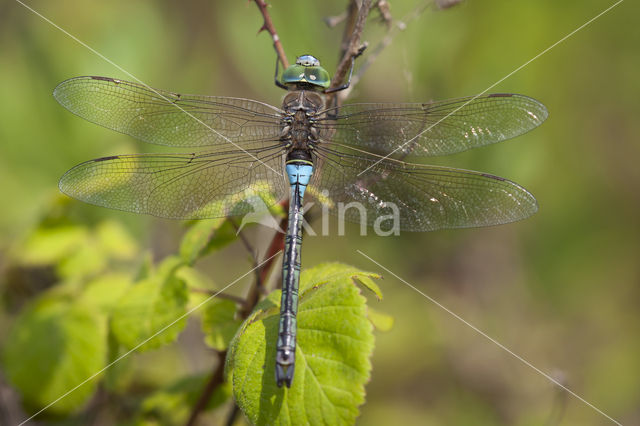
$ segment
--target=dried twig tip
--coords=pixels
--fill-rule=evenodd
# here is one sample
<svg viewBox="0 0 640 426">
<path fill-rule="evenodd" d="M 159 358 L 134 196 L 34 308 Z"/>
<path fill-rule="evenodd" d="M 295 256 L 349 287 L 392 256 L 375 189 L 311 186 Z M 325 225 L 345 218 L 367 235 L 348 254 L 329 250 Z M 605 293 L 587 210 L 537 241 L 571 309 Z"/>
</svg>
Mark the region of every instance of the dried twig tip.
<svg viewBox="0 0 640 426">
<path fill-rule="evenodd" d="M 378 0 L 374 6 L 378 10 L 380 14 L 380 20 L 386 25 L 388 30 L 391 26 L 392 22 L 392 16 L 390 12 L 390 7 L 389 3 L 385 0 Z"/>
</svg>

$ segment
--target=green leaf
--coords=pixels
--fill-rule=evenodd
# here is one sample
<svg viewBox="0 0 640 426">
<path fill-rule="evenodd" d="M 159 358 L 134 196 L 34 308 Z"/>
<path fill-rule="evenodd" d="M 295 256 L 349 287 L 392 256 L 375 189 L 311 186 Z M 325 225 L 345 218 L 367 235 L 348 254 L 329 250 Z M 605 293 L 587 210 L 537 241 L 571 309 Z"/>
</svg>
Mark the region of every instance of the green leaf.
<svg viewBox="0 0 640 426">
<path fill-rule="evenodd" d="M 189 296 L 188 309 L 193 311 L 193 315 L 202 315 L 202 309 L 200 309 L 200 305 L 211 296 L 209 292 L 214 291 L 214 287 L 209 277 L 200 272 L 194 268 L 189 266 L 184 266 L 177 271 L 177 276 L 185 282 L 188 288 Z"/>
<path fill-rule="evenodd" d="M 335 263 L 315 267 L 302 273 L 298 313 L 298 331 L 295 374 L 291 389 L 278 388 L 275 381 L 275 348 L 278 330 L 279 305 L 273 302 L 281 297 L 276 291 L 259 304 L 232 341 L 227 359 L 227 376 L 232 385 L 235 401 L 254 424 L 306 424 L 320 421 L 324 424 L 353 424 L 358 414 L 358 406 L 364 402 L 364 385 L 369 380 L 371 367 L 370 360 L 374 342 L 372 326 L 367 317 L 366 298 L 360 294 L 360 288 L 354 284 L 378 275 Z"/>
<path fill-rule="evenodd" d="M 85 289 L 80 295 L 78 302 L 82 304 L 86 304 L 97 308 L 105 314 L 109 314 L 113 309 L 117 307 L 119 299 L 122 297 L 132 284 L 129 274 L 121 273 L 108 273 L 87 283 Z"/>
<path fill-rule="evenodd" d="M 236 303 L 230 300 L 215 298 L 206 303 L 202 311 L 202 329 L 205 334 L 205 343 L 209 346 L 219 351 L 226 350 L 228 346 L 241 324 L 241 321 L 235 318 L 237 307 Z"/>
<path fill-rule="evenodd" d="M 118 342 L 113 333 L 112 329 L 109 329 L 107 339 L 107 364 L 111 366 L 105 371 L 102 383 L 107 391 L 117 394 L 124 394 L 130 391 L 134 377 L 135 372 L 133 367 L 134 358 L 129 356 L 123 356 L 127 352 Z"/>
<path fill-rule="evenodd" d="M 135 243 L 120 224 L 112 221 L 106 221 L 97 225 L 95 229 L 89 230 L 84 227 L 67 225 L 48 228 L 40 228 L 33 232 L 27 239 L 24 245 L 18 252 L 18 260 L 28 265 L 56 265 L 56 273 L 63 278 L 80 278 L 90 276 L 103 271 L 112 260 L 129 260 L 135 256 L 137 248 Z"/>
<path fill-rule="evenodd" d="M 225 218 L 220 218 L 216 219 L 195 221 L 188 230 L 183 238 L 180 248 L 180 255 L 186 264 L 192 265 L 200 257 L 216 249 L 218 249 L 236 239 L 235 230 Z"/>
<path fill-rule="evenodd" d="M 135 275 L 135 280 L 138 281 L 148 278 L 155 272 L 155 266 L 153 260 L 153 256 L 150 252 L 146 252 L 143 256 L 142 260 Z"/>
<path fill-rule="evenodd" d="M 354 267 L 335 262 L 337 263 L 325 263 L 305 271 L 301 278 L 300 289 L 301 293 L 309 288 L 329 281 L 336 280 L 352 279 L 373 293 L 381 301 L 383 297 L 381 290 L 373 280 L 383 278 L 379 274 L 363 271 Z"/>
<path fill-rule="evenodd" d="M 132 349 L 145 342 L 138 350 L 143 351 L 173 342 L 186 324 L 186 318 L 178 319 L 185 314 L 188 300 L 188 293 L 184 281 L 176 276 L 176 270 L 183 265 L 182 260 L 176 257 L 169 257 L 160 264 L 157 272 L 132 286 L 118 302 L 118 306 L 114 309 L 111 324 L 114 335 L 120 343 L 128 349 Z"/>
<path fill-rule="evenodd" d="M 53 264 L 68 256 L 84 244 L 85 244 L 89 237 L 89 232 L 85 227 L 73 226 L 62 226 L 53 228 L 40 228 L 34 231 L 26 240 L 24 245 L 16 254 L 20 262 L 29 265 L 48 265 Z"/>
<path fill-rule="evenodd" d="M 98 313 L 66 298 L 45 296 L 23 311 L 11 331 L 6 343 L 4 353 L 4 365 L 6 374 L 9 380 L 20 392 L 26 406 L 33 410 L 43 407 L 57 399 L 102 369 L 106 363 L 106 323 Z M 95 389 L 97 381 L 92 379 L 61 399 L 48 409 L 52 412 L 63 415 L 75 410 L 85 403 Z"/>
<path fill-rule="evenodd" d="M 368 317 L 371 322 L 376 329 L 380 331 L 386 332 L 391 330 L 394 324 L 394 318 L 390 315 L 381 312 L 369 307 L 368 310 Z"/>
<path fill-rule="evenodd" d="M 71 278 L 84 279 L 85 277 L 92 276 L 106 269 L 108 260 L 98 245 L 89 243 L 84 245 L 81 249 L 75 251 L 65 258 L 61 259 L 56 269 L 59 276 L 65 278 Z"/>
<path fill-rule="evenodd" d="M 137 254 L 137 246 L 123 227 L 115 221 L 104 221 L 97 225 L 90 236 L 84 244 L 68 256 L 62 259 L 57 268 L 57 272 L 61 277 L 70 278 L 81 278 L 95 275 L 105 270 L 111 261 L 118 260 L 130 260 Z"/>
<path fill-rule="evenodd" d="M 185 281 L 190 289 L 194 289 L 210 291 L 210 290 L 214 289 L 213 283 L 209 276 L 204 274 L 195 268 L 191 266 L 185 265 L 177 271 L 177 276 Z"/>
<path fill-rule="evenodd" d="M 136 243 L 122 225 L 117 222 L 108 220 L 101 223 L 97 226 L 95 231 L 97 240 L 104 255 L 110 258 L 125 260 L 132 259 L 137 253 L 138 248 Z"/>
<path fill-rule="evenodd" d="M 137 419 L 139 424 L 157 424 L 161 425 L 184 424 L 188 418 L 192 410 L 203 390 L 209 377 L 210 376 L 195 376 L 183 378 L 173 384 L 153 393 L 142 402 L 140 411 Z M 215 389 L 205 408 L 207 410 L 213 409 L 221 405 L 229 399 L 231 395 L 230 387 L 227 383 Z"/>
<path fill-rule="evenodd" d="M 237 232 L 231 221 L 225 220 L 216 231 L 205 248 L 200 254 L 201 257 L 212 252 L 219 250 L 237 239 Z"/>
<path fill-rule="evenodd" d="M 210 279 L 192 267 L 186 266 L 177 271 L 178 277 L 184 280 L 189 288 L 190 298 L 189 305 L 190 309 L 194 309 L 199 306 L 202 306 L 193 313 L 202 316 L 202 329 L 205 334 L 205 343 L 214 349 L 221 351 L 226 350 L 229 344 L 239 327 L 242 321 L 234 318 L 238 309 L 237 303 L 231 300 L 216 297 L 210 298 L 216 291 Z M 205 292 L 200 292 L 195 290 L 205 290 Z"/>
</svg>

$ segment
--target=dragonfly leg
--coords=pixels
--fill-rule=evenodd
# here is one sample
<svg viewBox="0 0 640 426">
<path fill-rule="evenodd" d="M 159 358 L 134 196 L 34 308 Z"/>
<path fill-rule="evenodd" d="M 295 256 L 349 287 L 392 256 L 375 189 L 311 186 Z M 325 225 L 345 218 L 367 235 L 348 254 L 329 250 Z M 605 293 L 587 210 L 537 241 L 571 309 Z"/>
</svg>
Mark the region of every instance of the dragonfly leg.
<svg viewBox="0 0 640 426">
<path fill-rule="evenodd" d="M 326 94 L 332 93 L 347 89 L 350 86 L 352 74 L 354 66 L 355 59 L 361 55 L 364 51 L 368 45 L 364 44 L 366 45 L 361 46 L 357 53 L 351 57 L 351 64 L 348 78 L 346 83 L 338 87 L 326 89 L 324 92 Z"/>
<path fill-rule="evenodd" d="M 338 103 L 338 98 L 337 96 L 333 96 L 331 100 L 331 106 L 329 107 L 331 112 L 327 112 L 327 118 L 331 120 L 336 120 L 338 115 L 338 109 L 337 111 Z"/>
<path fill-rule="evenodd" d="M 279 70 L 279 64 L 280 60 L 278 56 L 276 56 L 276 60 L 275 75 L 274 79 L 275 83 L 276 86 L 286 90 L 288 90 L 287 86 L 280 82 L 278 78 Z"/>
</svg>

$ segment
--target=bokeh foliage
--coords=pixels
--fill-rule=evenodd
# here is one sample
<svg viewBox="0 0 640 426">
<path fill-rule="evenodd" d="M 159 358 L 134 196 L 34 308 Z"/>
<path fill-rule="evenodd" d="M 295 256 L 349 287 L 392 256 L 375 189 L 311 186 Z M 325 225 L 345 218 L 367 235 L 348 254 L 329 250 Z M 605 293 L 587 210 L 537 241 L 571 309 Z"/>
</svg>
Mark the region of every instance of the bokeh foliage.
<svg viewBox="0 0 640 426">
<path fill-rule="evenodd" d="M 354 250 L 360 249 L 567 385 L 624 424 L 640 423 L 640 363 L 639 313 L 640 287 L 640 177 L 637 115 L 640 110 L 637 2 L 628 1 L 495 87 L 492 91 L 524 93 L 544 102 L 551 117 L 541 128 L 516 140 L 435 161 L 510 177 L 535 193 L 541 211 L 528 221 L 497 228 L 403 235 L 399 238 L 357 237 L 357 226 L 345 237 L 306 238 L 303 265 L 339 260 L 370 270 L 377 269 Z M 62 288 L 42 309 L 41 315 L 59 315 L 62 303 L 84 327 L 94 326 L 94 338 L 104 331 L 94 318 L 113 306 L 121 284 L 97 283 L 86 298 L 71 300 L 78 283 L 70 277 L 119 265 L 140 262 L 140 253 L 150 249 L 158 262 L 178 246 L 181 224 L 85 206 L 59 207 L 56 182 L 65 170 L 82 161 L 100 156 L 154 150 L 74 117 L 56 104 L 50 92 L 61 80 L 78 75 L 127 76 L 14 2 L 5 2 L 0 8 L 0 176 L 5 200 L 0 217 L 0 242 L 4 304 L 0 314 L 2 346 L 18 312 L 59 277 Z M 605 419 L 441 311 L 388 274 L 383 282 L 385 301 L 375 305 L 397 319 L 393 330 L 378 337 L 361 424 L 538 424 L 557 417 L 567 424 L 604 424 Z M 268 36 L 255 34 L 262 21 L 253 4 L 240 2 L 35 2 L 31 6 L 152 86 L 184 92 L 248 97 L 278 105 L 283 94 L 272 85 L 274 56 Z M 358 84 L 350 101 L 420 101 L 470 95 L 481 91 L 610 5 L 601 0 L 512 2 L 470 0 L 453 9 L 426 13 L 400 33 Z M 110 386 L 124 390 L 134 380 L 137 393 L 130 398 L 147 401 L 157 389 L 164 389 L 145 405 L 153 412 L 184 396 L 177 388 L 197 391 L 212 361 L 205 348 L 192 345 L 188 324 L 183 342 L 132 359 L 133 378 L 114 378 Z M 288 2 L 273 0 L 270 11 L 288 55 L 315 53 L 331 71 L 337 60 L 340 29 L 327 29 L 321 18 L 342 12 L 344 1 Z M 204 261 L 200 270 L 218 284 L 228 283 L 250 267 L 241 244 L 233 244 Z M 415 2 L 391 1 L 391 13 L 398 19 L 410 11 Z M 32 262 L 51 262 L 56 268 L 13 268 L 28 253 Z M 385 32 L 371 20 L 363 38 L 375 44 Z M 65 227 L 58 236 L 47 243 L 49 228 Z M 42 226 L 42 218 L 57 214 L 55 226 Z M 55 332 L 63 339 L 75 338 L 63 328 Z M 3 369 L 1 379 L 4 387 L 9 373 Z"/>
</svg>

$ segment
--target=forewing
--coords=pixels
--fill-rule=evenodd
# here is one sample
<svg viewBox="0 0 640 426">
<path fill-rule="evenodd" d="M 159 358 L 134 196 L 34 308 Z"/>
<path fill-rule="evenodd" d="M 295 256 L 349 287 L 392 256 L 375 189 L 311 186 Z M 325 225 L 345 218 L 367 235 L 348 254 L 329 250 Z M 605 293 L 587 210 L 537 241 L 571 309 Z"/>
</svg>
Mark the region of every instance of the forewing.
<svg viewBox="0 0 640 426">
<path fill-rule="evenodd" d="M 55 89 L 53 95 L 58 102 L 70 111 L 87 120 L 113 130 L 127 134 L 146 142 L 162 145 L 182 147 L 209 147 L 228 150 L 233 148 L 249 150 L 267 145 L 279 138 L 281 111 L 270 105 L 247 99 L 179 94 L 150 88 L 140 84 L 104 77 L 87 76 L 69 79 L 59 84 Z"/>
<path fill-rule="evenodd" d="M 393 152 L 399 158 L 407 155 L 422 156 L 435 156 L 446 155 L 502 141 L 523 134 L 541 124 L 548 116 L 547 110 L 540 102 L 525 96 L 513 94 L 491 94 L 487 95 L 420 104 L 353 104 L 327 110 L 325 115 L 317 124 L 322 134 L 331 135 L 330 139 L 339 143 L 366 150 L 379 155 L 389 155 Z"/>
<path fill-rule="evenodd" d="M 123 155 L 101 158 L 82 163 L 69 170 L 59 181 L 60 190 L 70 196 L 88 203 L 120 210 L 175 219 L 199 219 L 238 215 L 264 210 L 286 196 L 285 178 L 278 171 L 283 169 L 282 149 L 277 146 L 268 151 L 254 152 L 251 157 L 242 151 L 232 151 L 225 153 Z"/>
<path fill-rule="evenodd" d="M 389 219 L 379 223 L 382 229 L 390 228 L 394 216 L 399 222 L 399 228 L 404 231 L 430 231 L 442 229 L 487 226 L 508 223 L 526 218 L 537 212 L 537 202 L 529 192 L 514 182 L 488 174 L 458 169 L 412 164 L 360 153 L 356 156 L 344 152 L 338 153 L 321 150 L 317 152 L 322 166 L 315 174 L 308 191 L 334 212 L 352 222 L 365 222 L 369 225 L 375 225 L 383 216 Z"/>
</svg>

